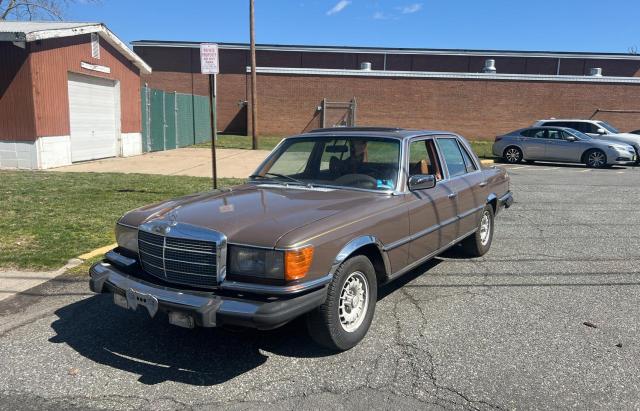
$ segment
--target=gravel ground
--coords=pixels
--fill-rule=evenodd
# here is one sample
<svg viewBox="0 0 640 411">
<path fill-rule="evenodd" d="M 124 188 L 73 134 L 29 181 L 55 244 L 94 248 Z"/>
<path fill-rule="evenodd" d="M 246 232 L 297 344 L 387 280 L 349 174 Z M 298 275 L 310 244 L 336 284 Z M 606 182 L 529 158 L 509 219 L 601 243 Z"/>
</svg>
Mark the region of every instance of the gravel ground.
<svg viewBox="0 0 640 411">
<path fill-rule="evenodd" d="M 143 312 L 135 313 L 115 307 L 109 297 L 89 294 L 85 279 L 63 277 L 0 303 L 0 409 L 132 409 L 186 408 L 265 409 L 393 409 L 406 408 L 487 409 L 637 409 L 640 405 L 640 303 L 640 271 L 637 261 L 640 256 L 640 168 L 593 170 L 568 166 L 508 166 L 517 203 L 498 216 L 493 246 L 485 257 L 469 261 L 450 251 L 380 290 L 375 318 L 366 339 L 353 350 L 335 355 L 314 346 L 299 320 L 275 331 L 186 330 L 168 325 L 164 318 L 149 319 Z"/>
</svg>

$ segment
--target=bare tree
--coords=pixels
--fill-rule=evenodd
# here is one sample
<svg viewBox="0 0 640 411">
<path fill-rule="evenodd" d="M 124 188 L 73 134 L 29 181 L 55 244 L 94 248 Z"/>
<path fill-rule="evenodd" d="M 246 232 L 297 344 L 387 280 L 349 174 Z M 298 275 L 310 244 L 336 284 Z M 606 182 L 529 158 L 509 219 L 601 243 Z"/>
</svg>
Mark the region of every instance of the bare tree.
<svg viewBox="0 0 640 411">
<path fill-rule="evenodd" d="M 636 46 L 630 46 L 628 49 L 628 53 L 632 55 L 637 55 L 639 54 L 638 47 Z"/>
<path fill-rule="evenodd" d="M 0 20 L 14 19 L 17 20 L 36 20 L 40 19 L 55 20 L 62 20 L 66 9 L 72 4 L 80 0 L 0 0 Z M 89 1 L 93 2 L 98 0 L 81 0 L 84 2 Z"/>
</svg>

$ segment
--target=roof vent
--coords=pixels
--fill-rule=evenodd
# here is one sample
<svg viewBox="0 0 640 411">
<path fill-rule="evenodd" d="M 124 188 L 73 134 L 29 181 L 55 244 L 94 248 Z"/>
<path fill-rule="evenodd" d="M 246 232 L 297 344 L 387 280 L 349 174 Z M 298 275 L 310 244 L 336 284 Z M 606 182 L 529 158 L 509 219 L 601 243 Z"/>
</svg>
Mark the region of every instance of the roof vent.
<svg viewBox="0 0 640 411">
<path fill-rule="evenodd" d="M 602 77 L 602 68 L 591 68 L 590 67 L 589 76 L 596 77 Z"/>
<path fill-rule="evenodd" d="M 370 71 L 372 70 L 372 66 L 371 62 L 362 62 L 360 65 L 360 69 L 364 71 Z"/>
<path fill-rule="evenodd" d="M 485 64 L 482 70 L 483 73 L 496 73 L 495 60 L 493 59 L 487 59 L 486 61 L 485 59 Z"/>
</svg>

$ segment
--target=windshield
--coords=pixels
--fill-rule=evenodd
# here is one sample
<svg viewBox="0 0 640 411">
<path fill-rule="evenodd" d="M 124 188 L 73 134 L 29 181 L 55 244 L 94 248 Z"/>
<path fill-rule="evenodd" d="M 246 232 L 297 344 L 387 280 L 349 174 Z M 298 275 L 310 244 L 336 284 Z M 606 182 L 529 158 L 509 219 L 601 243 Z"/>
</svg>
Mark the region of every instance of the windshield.
<svg viewBox="0 0 640 411">
<path fill-rule="evenodd" d="M 575 136 L 582 140 L 587 140 L 591 139 L 591 137 L 577 130 L 573 129 L 565 129 L 566 132 Z"/>
<path fill-rule="evenodd" d="M 280 184 L 341 187 L 387 191 L 395 189 L 398 178 L 398 168 L 400 152 L 400 142 L 394 139 L 359 137 L 319 137 L 294 138 L 285 140 L 279 148 L 267 158 L 262 168 L 249 178 L 262 182 L 266 180 Z"/>
<path fill-rule="evenodd" d="M 598 123 L 599 125 L 607 130 L 612 133 L 619 133 L 619 130 L 614 127 L 608 123 L 604 121 L 599 121 Z"/>
</svg>

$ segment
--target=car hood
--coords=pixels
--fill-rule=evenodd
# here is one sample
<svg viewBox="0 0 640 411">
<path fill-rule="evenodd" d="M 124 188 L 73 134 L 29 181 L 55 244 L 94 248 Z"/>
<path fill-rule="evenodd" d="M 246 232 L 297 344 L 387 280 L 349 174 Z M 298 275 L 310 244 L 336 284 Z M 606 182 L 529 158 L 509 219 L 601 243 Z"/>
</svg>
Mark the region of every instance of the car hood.
<svg viewBox="0 0 640 411">
<path fill-rule="evenodd" d="M 633 134 L 629 133 L 619 133 L 617 134 L 610 134 L 599 136 L 594 137 L 595 139 L 609 141 L 613 141 L 630 144 L 636 147 L 640 147 L 640 135 Z"/>
<path fill-rule="evenodd" d="M 594 146 L 605 148 L 611 145 L 615 145 L 633 149 L 633 145 L 631 145 L 631 143 L 613 139 L 598 139 L 594 138 L 588 141 Z"/>
<path fill-rule="evenodd" d="M 213 229 L 226 235 L 229 242 L 268 247 L 274 247 L 278 240 L 287 233 L 354 207 L 360 206 L 379 194 L 352 190 L 311 188 L 277 185 L 258 185 L 248 184 L 219 192 L 212 192 L 188 196 L 140 208 L 129 212 L 121 218 L 120 223 L 135 226 L 157 219 L 169 219 L 182 223 Z"/>
</svg>

